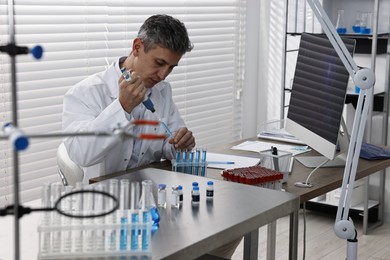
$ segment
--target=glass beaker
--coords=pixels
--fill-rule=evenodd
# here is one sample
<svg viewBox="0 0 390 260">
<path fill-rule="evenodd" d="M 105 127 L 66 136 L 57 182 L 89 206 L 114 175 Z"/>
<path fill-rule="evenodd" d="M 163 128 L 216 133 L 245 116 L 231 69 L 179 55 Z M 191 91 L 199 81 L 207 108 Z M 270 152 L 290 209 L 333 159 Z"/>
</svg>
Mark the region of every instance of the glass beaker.
<svg viewBox="0 0 390 260">
<path fill-rule="evenodd" d="M 344 17 L 344 10 L 338 10 L 337 17 L 336 25 L 336 29 L 337 33 L 341 34 L 345 34 L 347 31 L 345 24 Z"/>
</svg>

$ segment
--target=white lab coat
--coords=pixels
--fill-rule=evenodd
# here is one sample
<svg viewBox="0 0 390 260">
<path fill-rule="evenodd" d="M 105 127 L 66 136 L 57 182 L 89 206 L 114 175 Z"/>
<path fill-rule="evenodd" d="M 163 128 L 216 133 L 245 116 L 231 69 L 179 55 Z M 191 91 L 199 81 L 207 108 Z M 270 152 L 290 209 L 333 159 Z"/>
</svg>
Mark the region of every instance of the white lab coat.
<svg viewBox="0 0 390 260">
<path fill-rule="evenodd" d="M 115 127 L 128 125 L 129 121 L 118 99 L 119 89 L 118 79 L 121 75 L 118 60 L 104 71 L 91 76 L 72 87 L 64 96 L 63 109 L 63 131 L 72 132 L 112 131 Z M 84 183 L 88 183 L 89 179 L 107 174 L 127 170 L 132 153 L 134 139 L 116 137 L 100 137 L 96 136 L 86 137 L 67 137 L 64 142 L 70 158 L 84 170 Z M 176 106 L 173 102 L 171 86 L 168 82 L 162 81 L 154 86 L 150 97 L 154 104 L 156 111 L 172 132 L 176 131 L 181 127 L 185 126 Z M 166 158 L 170 160 L 174 158 L 175 151 L 173 146 L 166 140 L 143 140 L 137 165 L 130 165 L 130 168 L 136 167 Z M 136 126 L 141 128 L 142 133 L 164 134 L 164 128 L 156 126 Z M 148 110 L 144 113 L 144 119 L 156 120 L 156 116 Z M 130 126 L 125 130 L 131 131 L 134 126 Z"/>
</svg>

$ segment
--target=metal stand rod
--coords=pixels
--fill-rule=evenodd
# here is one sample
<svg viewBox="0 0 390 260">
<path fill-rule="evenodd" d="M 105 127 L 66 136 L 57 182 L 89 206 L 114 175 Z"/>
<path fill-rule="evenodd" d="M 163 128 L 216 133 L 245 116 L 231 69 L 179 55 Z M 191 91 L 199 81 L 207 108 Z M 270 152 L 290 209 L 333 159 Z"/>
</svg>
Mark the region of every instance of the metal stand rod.
<svg viewBox="0 0 390 260">
<path fill-rule="evenodd" d="M 19 194 L 19 158 L 17 150 L 14 147 L 13 152 L 13 162 L 14 174 L 13 178 L 14 192 L 14 254 L 15 260 L 19 260 L 20 256 L 20 245 L 19 241 L 20 235 L 19 210 L 19 201 L 20 203 Z M 18 124 L 17 107 L 17 101 L 16 78 L 16 56 L 10 56 L 11 62 L 11 76 L 12 98 L 12 123 L 16 128 Z M 14 27 L 15 29 L 14 18 L 14 4 L 13 0 L 8 0 L 9 29 L 10 44 L 15 44 L 15 34 Z"/>
</svg>

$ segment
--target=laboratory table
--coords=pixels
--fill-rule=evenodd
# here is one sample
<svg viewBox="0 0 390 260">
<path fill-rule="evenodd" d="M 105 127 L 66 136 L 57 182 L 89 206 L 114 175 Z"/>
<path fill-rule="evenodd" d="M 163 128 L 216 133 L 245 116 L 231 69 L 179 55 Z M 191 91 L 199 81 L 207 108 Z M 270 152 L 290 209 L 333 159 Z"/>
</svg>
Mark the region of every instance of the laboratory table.
<svg viewBox="0 0 390 260">
<path fill-rule="evenodd" d="M 181 209 L 168 207 L 159 209 L 161 220 L 159 229 L 152 235 L 152 259 L 194 259 L 233 240 L 244 236 L 244 259 L 257 259 L 258 249 L 258 228 L 285 216 L 297 215 L 299 208 L 299 196 L 289 193 L 219 180 L 214 180 L 214 197 L 211 201 L 206 199 L 206 184 L 209 178 L 152 168 L 146 168 L 133 171 L 126 174 L 119 174 L 117 179 L 128 179 L 132 181 L 152 180 L 156 184 L 163 183 L 170 187 L 174 185 L 183 185 L 184 199 Z M 192 205 L 191 196 L 192 182 L 198 182 L 201 194 L 199 206 Z M 157 185 L 155 185 L 153 192 L 156 198 L 157 192 Z"/>
<path fill-rule="evenodd" d="M 319 168 L 316 173 L 311 176 L 310 181 L 314 186 L 311 188 L 300 188 L 295 186 L 294 183 L 305 181 L 312 170 L 312 168 L 307 168 L 298 162 L 293 163 L 292 171 L 288 179 L 287 183 L 283 184 L 283 189 L 288 192 L 298 195 L 300 203 L 303 203 L 333 190 L 342 186 L 344 167 L 328 168 Z M 368 161 L 370 160 L 359 159 L 358 170 L 357 168 L 356 179 L 360 179 L 385 169 L 390 166 L 390 159 L 378 160 Z M 253 141 L 260 140 L 256 137 L 254 137 L 227 144 L 208 148 L 208 152 L 213 152 L 225 154 L 253 157 L 258 158 L 259 154 L 254 152 L 237 150 L 232 150 L 231 147 L 246 141 Z M 289 259 L 297 259 L 297 250 L 298 214 L 292 214 L 290 217 L 290 236 Z M 171 170 L 171 163 L 166 161 L 151 164 L 148 167 L 159 169 Z M 222 180 L 220 170 L 208 168 L 207 175 L 210 178 L 218 180 Z M 121 177 L 124 173 L 122 172 L 96 178 L 90 180 L 91 183 L 114 177 Z M 312 151 L 299 156 L 303 156 L 316 154 L 316 152 Z"/>
</svg>

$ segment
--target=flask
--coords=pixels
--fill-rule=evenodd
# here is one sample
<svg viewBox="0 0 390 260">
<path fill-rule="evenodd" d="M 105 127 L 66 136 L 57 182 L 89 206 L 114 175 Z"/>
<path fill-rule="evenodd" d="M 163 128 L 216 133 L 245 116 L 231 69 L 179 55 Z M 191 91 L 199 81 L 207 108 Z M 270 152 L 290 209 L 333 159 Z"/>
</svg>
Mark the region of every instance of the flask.
<svg viewBox="0 0 390 260">
<path fill-rule="evenodd" d="M 206 199 L 209 200 L 213 199 L 214 195 L 214 190 L 213 181 L 209 181 L 207 182 L 206 195 Z"/>
<path fill-rule="evenodd" d="M 356 11 L 355 18 L 355 22 L 353 26 L 352 27 L 354 33 L 360 33 L 361 31 L 362 14 L 362 12 L 360 11 Z"/>
<path fill-rule="evenodd" d="M 360 33 L 365 34 L 369 34 L 371 33 L 372 23 L 372 13 L 368 12 L 363 12 L 362 15 L 361 23 L 360 28 Z"/>
<path fill-rule="evenodd" d="M 341 34 L 345 34 L 347 31 L 344 20 L 344 10 L 338 10 L 336 26 L 335 25 L 337 33 Z"/>
<path fill-rule="evenodd" d="M 159 184 L 158 189 L 158 197 L 157 201 L 158 207 L 166 207 L 166 185 L 164 184 Z"/>
<path fill-rule="evenodd" d="M 179 199 L 179 195 L 178 186 L 174 185 L 173 185 L 171 189 L 172 189 L 171 194 L 171 207 L 178 208 L 180 207 Z"/>
</svg>

